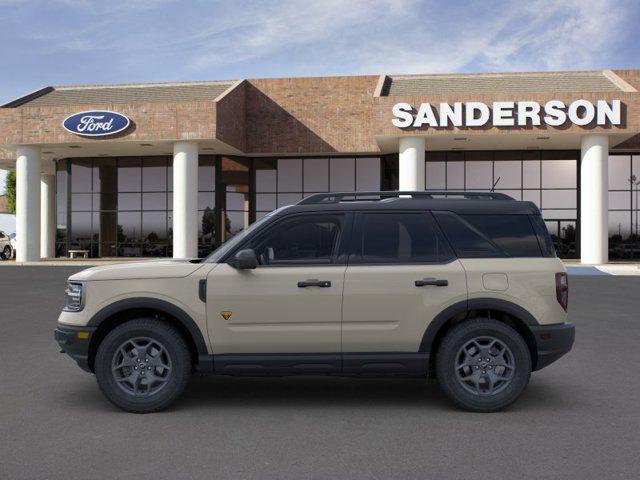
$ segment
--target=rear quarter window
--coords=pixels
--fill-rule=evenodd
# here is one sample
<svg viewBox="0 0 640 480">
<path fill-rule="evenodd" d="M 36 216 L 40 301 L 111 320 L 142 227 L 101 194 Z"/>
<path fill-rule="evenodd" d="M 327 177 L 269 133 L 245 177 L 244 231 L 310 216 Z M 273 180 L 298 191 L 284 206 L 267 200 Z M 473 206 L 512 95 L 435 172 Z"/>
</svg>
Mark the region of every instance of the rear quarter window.
<svg viewBox="0 0 640 480">
<path fill-rule="evenodd" d="M 470 214 L 461 216 L 463 219 L 483 234 L 508 255 L 512 257 L 541 257 L 542 253 L 536 232 L 528 215 L 524 214 L 520 215 Z"/>
<path fill-rule="evenodd" d="M 546 256 L 540 244 L 539 237 L 529 215 L 523 214 L 510 215 L 504 214 L 469 214 L 457 215 L 450 212 L 434 212 L 439 224 L 454 247 L 459 257 L 466 258 L 491 257 L 537 257 Z"/>
</svg>

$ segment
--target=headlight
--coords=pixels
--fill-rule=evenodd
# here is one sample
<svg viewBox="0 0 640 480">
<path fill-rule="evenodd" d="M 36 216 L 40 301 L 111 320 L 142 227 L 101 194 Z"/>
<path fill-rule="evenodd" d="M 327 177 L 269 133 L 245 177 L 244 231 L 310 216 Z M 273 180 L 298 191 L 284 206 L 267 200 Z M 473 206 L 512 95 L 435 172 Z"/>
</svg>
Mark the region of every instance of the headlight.
<svg viewBox="0 0 640 480">
<path fill-rule="evenodd" d="M 69 282 L 67 288 L 65 292 L 66 303 L 63 310 L 67 311 L 76 312 L 81 311 L 84 305 L 83 284 L 79 283 L 75 283 Z"/>
</svg>

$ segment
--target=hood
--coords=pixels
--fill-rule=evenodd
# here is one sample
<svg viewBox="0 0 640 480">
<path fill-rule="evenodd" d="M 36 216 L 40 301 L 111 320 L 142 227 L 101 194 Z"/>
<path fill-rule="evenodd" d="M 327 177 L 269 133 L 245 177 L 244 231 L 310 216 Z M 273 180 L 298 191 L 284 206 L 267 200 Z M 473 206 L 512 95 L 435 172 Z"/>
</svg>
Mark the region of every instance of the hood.
<svg viewBox="0 0 640 480">
<path fill-rule="evenodd" d="M 130 262 L 93 267 L 86 269 L 71 276 L 68 280 L 75 281 L 118 280 L 175 278 L 186 277 L 205 265 L 201 263 L 193 263 L 189 260 L 148 260 L 150 261 Z"/>
</svg>

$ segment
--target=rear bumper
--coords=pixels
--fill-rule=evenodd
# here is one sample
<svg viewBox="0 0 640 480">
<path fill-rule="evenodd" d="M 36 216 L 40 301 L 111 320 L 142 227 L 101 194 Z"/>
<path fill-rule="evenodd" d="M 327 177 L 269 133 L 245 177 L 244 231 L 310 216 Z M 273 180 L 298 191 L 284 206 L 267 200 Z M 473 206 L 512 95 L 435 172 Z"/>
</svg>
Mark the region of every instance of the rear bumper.
<svg viewBox="0 0 640 480">
<path fill-rule="evenodd" d="M 575 326 L 571 323 L 567 322 L 561 324 L 532 326 L 531 329 L 535 338 L 537 353 L 537 361 L 534 370 L 539 370 L 549 365 L 570 351 L 573 345 L 575 336 Z"/>
<path fill-rule="evenodd" d="M 54 338 L 60 347 L 62 352 L 68 355 L 85 371 L 90 372 L 88 361 L 88 356 L 90 341 L 92 336 L 95 331 L 95 327 L 58 325 L 54 331 Z"/>
</svg>

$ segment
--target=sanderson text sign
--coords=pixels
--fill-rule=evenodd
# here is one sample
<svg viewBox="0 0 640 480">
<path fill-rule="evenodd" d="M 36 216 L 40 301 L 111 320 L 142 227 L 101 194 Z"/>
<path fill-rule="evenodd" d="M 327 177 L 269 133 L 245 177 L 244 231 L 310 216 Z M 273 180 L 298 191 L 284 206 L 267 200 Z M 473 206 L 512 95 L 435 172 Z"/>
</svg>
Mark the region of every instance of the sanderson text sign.
<svg viewBox="0 0 640 480">
<path fill-rule="evenodd" d="M 129 118 L 119 113 L 110 111 L 86 111 L 74 114 L 66 118 L 63 122 L 63 128 L 72 133 L 84 136 L 104 136 L 116 134 L 128 128 L 130 124 Z"/>
<path fill-rule="evenodd" d="M 546 125 L 556 127 L 564 125 L 567 121 L 578 126 L 588 125 L 595 121 L 596 125 L 621 125 L 621 100 L 604 101 L 599 99 L 595 104 L 587 100 L 577 100 L 567 105 L 559 100 L 550 100 L 543 105 L 534 101 L 505 101 L 493 102 L 490 108 L 487 104 L 480 102 L 472 102 L 440 103 L 437 108 L 429 103 L 422 103 L 416 110 L 408 103 L 398 103 L 393 106 L 393 125 L 400 128 L 429 126 L 435 128 L 460 127 L 481 127 L 487 125 L 499 127 L 521 127 Z"/>
</svg>

